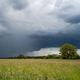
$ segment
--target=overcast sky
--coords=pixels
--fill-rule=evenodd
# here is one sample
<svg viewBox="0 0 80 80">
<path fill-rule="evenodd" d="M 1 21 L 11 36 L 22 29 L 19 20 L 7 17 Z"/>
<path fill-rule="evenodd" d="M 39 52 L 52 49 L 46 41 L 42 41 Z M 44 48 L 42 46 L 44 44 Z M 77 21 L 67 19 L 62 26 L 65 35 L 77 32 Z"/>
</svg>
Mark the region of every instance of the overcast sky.
<svg viewBox="0 0 80 80">
<path fill-rule="evenodd" d="M 78 0 L 0 0 L 0 56 L 14 56 L 20 54 L 27 54 L 27 52 L 39 50 L 44 48 L 48 48 L 53 47 L 53 48 L 58 47 L 65 43 L 71 43 L 75 45 L 79 48 L 80 48 L 80 9 L 80 1 Z"/>
</svg>

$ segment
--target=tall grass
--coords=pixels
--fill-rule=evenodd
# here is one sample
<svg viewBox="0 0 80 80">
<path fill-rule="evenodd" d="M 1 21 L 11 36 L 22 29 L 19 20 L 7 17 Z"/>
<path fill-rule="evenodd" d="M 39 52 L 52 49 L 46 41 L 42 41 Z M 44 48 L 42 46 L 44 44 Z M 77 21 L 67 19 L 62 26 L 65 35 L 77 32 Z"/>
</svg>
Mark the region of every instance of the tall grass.
<svg viewBox="0 0 80 80">
<path fill-rule="evenodd" d="M 0 80 L 80 80 L 80 60 L 74 60 L 76 61 L 72 60 L 46 60 L 48 59 L 41 60 L 27 59 L 28 60 L 24 59 L 19 60 L 21 59 L 12 59 L 14 60 L 8 59 L 3 59 L 1 60 L 0 61 Z"/>
</svg>

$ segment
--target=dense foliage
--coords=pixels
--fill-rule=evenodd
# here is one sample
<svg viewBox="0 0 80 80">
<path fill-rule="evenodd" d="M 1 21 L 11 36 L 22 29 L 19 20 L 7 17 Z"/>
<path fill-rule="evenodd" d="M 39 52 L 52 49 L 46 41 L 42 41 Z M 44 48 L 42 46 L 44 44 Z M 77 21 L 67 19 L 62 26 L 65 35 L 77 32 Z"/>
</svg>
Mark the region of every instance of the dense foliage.
<svg viewBox="0 0 80 80">
<path fill-rule="evenodd" d="M 63 59 L 74 59 L 78 57 L 77 50 L 76 46 L 75 46 L 71 44 L 65 44 L 63 45 L 62 45 L 60 49 L 60 53 Z"/>
</svg>

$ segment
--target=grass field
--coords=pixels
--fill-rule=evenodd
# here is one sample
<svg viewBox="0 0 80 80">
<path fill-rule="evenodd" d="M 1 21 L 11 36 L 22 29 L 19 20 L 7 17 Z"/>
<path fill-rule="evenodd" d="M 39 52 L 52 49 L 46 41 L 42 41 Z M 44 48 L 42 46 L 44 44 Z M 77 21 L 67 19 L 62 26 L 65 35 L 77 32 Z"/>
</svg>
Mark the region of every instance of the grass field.
<svg viewBox="0 0 80 80">
<path fill-rule="evenodd" d="M 80 80 L 80 60 L 53 60 L 55 59 L 51 60 L 43 59 L 42 60 L 38 59 L 11 59 L 13 60 L 9 59 L 1 59 L 0 62 L 0 80 Z"/>
</svg>

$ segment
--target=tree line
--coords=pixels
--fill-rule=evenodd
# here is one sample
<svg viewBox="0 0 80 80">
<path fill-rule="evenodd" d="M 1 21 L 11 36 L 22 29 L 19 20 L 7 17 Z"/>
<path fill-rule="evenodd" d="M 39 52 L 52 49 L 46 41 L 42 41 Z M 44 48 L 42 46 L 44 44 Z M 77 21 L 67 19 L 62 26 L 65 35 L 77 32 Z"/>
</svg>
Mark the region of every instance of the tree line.
<svg viewBox="0 0 80 80">
<path fill-rule="evenodd" d="M 77 47 L 75 45 L 67 43 L 66 43 L 61 46 L 59 51 L 60 51 L 59 55 L 55 54 L 50 55 L 50 54 L 46 56 L 34 56 L 36 57 L 32 56 L 25 56 L 21 54 L 17 55 L 19 56 L 13 57 L 9 57 L 6 59 L 80 59 L 80 56 L 77 52 Z"/>
</svg>

